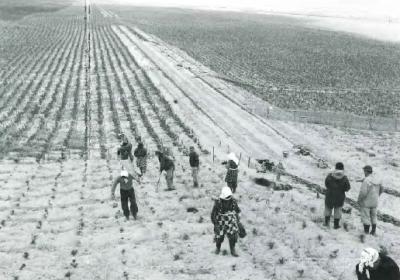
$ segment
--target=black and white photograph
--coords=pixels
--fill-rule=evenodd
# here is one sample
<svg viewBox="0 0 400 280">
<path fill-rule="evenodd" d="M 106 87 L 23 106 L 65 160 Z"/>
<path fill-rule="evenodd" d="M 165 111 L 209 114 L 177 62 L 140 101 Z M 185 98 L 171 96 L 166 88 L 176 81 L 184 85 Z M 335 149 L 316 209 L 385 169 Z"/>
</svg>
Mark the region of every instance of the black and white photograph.
<svg viewBox="0 0 400 280">
<path fill-rule="evenodd" d="M 0 280 L 362 280 L 400 280 L 400 0 L 0 0 Z"/>
</svg>

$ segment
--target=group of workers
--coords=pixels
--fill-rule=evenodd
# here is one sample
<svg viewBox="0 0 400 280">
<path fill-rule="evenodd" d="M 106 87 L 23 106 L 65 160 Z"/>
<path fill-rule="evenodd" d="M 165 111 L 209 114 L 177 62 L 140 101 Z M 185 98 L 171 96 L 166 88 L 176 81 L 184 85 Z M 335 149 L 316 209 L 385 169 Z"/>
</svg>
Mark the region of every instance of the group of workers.
<svg viewBox="0 0 400 280">
<path fill-rule="evenodd" d="M 211 220 L 214 226 L 214 241 L 216 245 L 215 253 L 219 255 L 224 237 L 228 237 L 231 255 L 237 258 L 238 254 L 235 249 L 239 234 L 239 225 L 241 225 L 239 218 L 240 209 L 233 195 L 237 190 L 239 160 L 234 153 L 229 153 L 227 161 L 223 162 L 227 170 L 225 178 L 226 185 L 222 189 L 218 199 L 216 199 L 211 212 Z M 121 173 L 116 179 L 111 190 L 111 197 L 115 200 L 115 190 L 118 184 L 120 186 L 121 204 L 124 216 L 129 220 L 130 212 L 136 220 L 138 211 L 133 185 L 134 180 L 140 182 L 140 178 L 146 173 L 148 152 L 139 138 L 137 147 L 132 155 L 132 146 L 125 135 L 121 135 L 122 141 L 117 153 L 121 162 Z M 343 163 L 337 162 L 334 170 L 328 174 L 325 180 L 326 191 L 325 202 L 325 226 L 329 227 L 332 211 L 334 218 L 334 229 L 340 228 L 340 221 L 346 193 L 350 190 L 350 183 L 344 171 Z M 363 166 L 365 177 L 357 182 L 362 182 L 358 200 L 365 233 L 376 235 L 377 213 L 378 199 L 383 190 L 382 185 L 374 174 L 371 165 Z M 358 280 L 400 280 L 400 273 L 397 264 L 387 255 L 372 248 L 367 248 L 362 252 L 360 261 L 356 267 L 356 273 Z M 163 172 L 165 172 L 167 187 L 166 191 L 176 190 L 173 183 L 175 167 L 175 159 L 169 149 L 154 152 L 159 162 L 160 179 Z M 194 147 L 190 147 L 189 156 L 189 161 L 194 188 L 199 187 L 199 173 L 200 163 L 199 156 Z M 139 175 L 134 169 L 133 164 L 134 157 L 136 157 L 136 164 L 140 171 Z"/>
</svg>

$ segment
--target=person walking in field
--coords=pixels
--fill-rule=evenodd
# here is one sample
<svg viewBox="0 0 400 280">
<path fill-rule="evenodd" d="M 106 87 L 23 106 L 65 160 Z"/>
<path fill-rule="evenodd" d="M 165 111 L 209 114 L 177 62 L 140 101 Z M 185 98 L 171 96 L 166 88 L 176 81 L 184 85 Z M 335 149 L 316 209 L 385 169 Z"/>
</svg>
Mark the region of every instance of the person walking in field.
<svg viewBox="0 0 400 280">
<path fill-rule="evenodd" d="M 228 161 L 226 165 L 227 171 L 225 178 L 225 182 L 226 182 L 228 187 L 232 190 L 233 193 L 235 193 L 237 188 L 238 174 L 238 168 L 239 160 L 234 153 L 230 153 L 228 156 Z"/>
<path fill-rule="evenodd" d="M 366 248 L 361 252 L 361 256 L 360 261 L 356 266 L 356 274 L 358 280 L 400 280 L 400 272 L 398 266 L 392 258 L 381 252 L 379 252 L 373 248 Z"/>
<path fill-rule="evenodd" d="M 377 214 L 378 200 L 383 191 L 383 187 L 378 179 L 374 176 L 372 168 L 369 164 L 363 168 L 365 178 L 363 179 L 358 198 L 358 202 L 360 206 L 361 218 L 362 222 L 364 226 L 364 231 L 367 235 L 369 233 L 372 235 L 376 235 L 377 218 Z M 371 233 L 369 231 L 372 224 Z"/>
<path fill-rule="evenodd" d="M 273 169 L 275 169 L 276 177 L 276 181 L 279 182 L 282 174 L 283 174 L 285 169 L 284 168 L 282 161 L 279 161 L 279 162 L 275 168 Z"/>
<path fill-rule="evenodd" d="M 140 170 L 141 174 L 138 176 L 142 177 L 145 173 L 147 169 L 147 151 L 144 147 L 143 143 L 141 142 L 139 142 L 137 147 L 134 152 L 134 156 L 136 157 L 136 162 L 137 166 Z"/>
<path fill-rule="evenodd" d="M 115 201 L 115 190 L 118 184 L 120 185 L 121 207 L 126 220 L 130 220 L 129 219 L 130 212 L 136 221 L 138 211 L 133 184 L 134 177 L 130 174 L 129 174 L 127 170 L 122 170 L 120 176 L 118 176 L 113 184 L 111 191 L 111 199 Z M 128 205 L 128 199 L 130 203 L 130 208 Z"/>
<path fill-rule="evenodd" d="M 196 188 L 199 186 L 198 182 L 199 164 L 199 156 L 195 151 L 194 147 L 192 145 L 190 148 L 189 159 L 189 163 L 191 167 L 192 171 L 192 175 L 194 187 Z"/>
<path fill-rule="evenodd" d="M 239 257 L 235 250 L 235 245 L 238 239 L 239 226 L 238 226 L 240 209 L 238 206 L 236 201 L 233 197 L 230 187 L 224 186 L 221 191 L 219 199 L 215 201 L 211 214 L 211 220 L 214 226 L 214 239 L 216 243 L 216 249 L 215 253 L 218 254 L 220 253 L 222 243 L 223 243 L 225 234 L 228 237 L 231 255 L 237 257 Z"/>
<path fill-rule="evenodd" d="M 339 224 L 342 214 L 342 208 L 344 204 L 345 197 L 345 193 L 350 190 L 350 184 L 348 179 L 344 172 L 344 167 L 343 163 L 339 162 L 335 164 L 335 170 L 327 175 L 325 182 L 326 189 L 325 204 L 325 226 L 329 227 L 330 223 L 330 219 L 333 211 L 334 211 L 334 229 L 340 228 Z"/>
<path fill-rule="evenodd" d="M 119 148 L 118 149 L 117 154 L 120 160 L 123 169 L 127 170 L 130 174 L 134 175 L 133 166 L 132 146 L 125 134 L 121 134 L 122 142 Z"/>
<path fill-rule="evenodd" d="M 168 156 L 164 153 L 160 151 L 156 151 L 155 154 L 157 155 L 160 165 L 160 177 L 164 170 L 166 173 L 167 191 L 174 190 L 173 181 L 175 166 L 174 162 L 172 157 Z"/>
</svg>

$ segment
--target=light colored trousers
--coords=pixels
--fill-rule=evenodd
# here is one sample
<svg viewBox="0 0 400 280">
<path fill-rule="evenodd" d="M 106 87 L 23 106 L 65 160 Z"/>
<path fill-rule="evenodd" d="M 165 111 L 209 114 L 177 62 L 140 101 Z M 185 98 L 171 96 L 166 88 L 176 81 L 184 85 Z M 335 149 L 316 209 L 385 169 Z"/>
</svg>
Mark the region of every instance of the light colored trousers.
<svg viewBox="0 0 400 280">
<path fill-rule="evenodd" d="M 361 207 L 360 212 L 361 216 L 361 220 L 364 225 L 377 224 L 377 209 L 376 207 L 372 208 L 365 207 Z"/>
<path fill-rule="evenodd" d="M 324 213 L 325 217 L 331 216 L 332 214 L 332 210 L 334 213 L 334 219 L 341 219 L 342 213 L 342 207 L 330 208 L 328 208 L 325 204 L 325 208 Z"/>
<path fill-rule="evenodd" d="M 174 168 L 169 168 L 171 169 L 166 170 L 166 178 L 168 190 L 169 189 L 173 188 L 173 182 Z"/>
<path fill-rule="evenodd" d="M 198 180 L 199 168 L 197 167 L 192 167 L 192 174 L 193 182 L 196 184 L 198 184 Z"/>
</svg>

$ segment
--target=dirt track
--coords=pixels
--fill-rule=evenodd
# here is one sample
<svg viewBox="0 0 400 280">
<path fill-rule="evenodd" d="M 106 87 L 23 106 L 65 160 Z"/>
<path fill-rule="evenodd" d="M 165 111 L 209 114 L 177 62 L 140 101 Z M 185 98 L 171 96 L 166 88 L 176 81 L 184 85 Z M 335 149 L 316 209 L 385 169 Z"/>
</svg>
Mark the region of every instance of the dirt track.
<svg viewBox="0 0 400 280">
<path fill-rule="evenodd" d="M 317 183 L 323 182 L 326 171 L 317 168 L 316 163 L 318 158 L 327 158 L 333 164 L 335 160 L 340 161 L 335 154 L 328 154 L 330 148 L 321 146 L 314 135 L 305 135 L 298 128 L 300 124 L 268 120 L 251 113 L 251 108 L 244 107 L 241 103 L 248 99 L 248 93 L 233 86 L 228 86 L 216 78 L 213 72 L 186 56 L 181 52 L 170 47 L 160 40 L 149 35 L 136 28 L 130 29 L 124 26 L 113 26 L 113 30 L 119 37 L 136 59 L 137 63 L 142 67 L 163 96 L 172 104 L 175 99 L 179 102 L 173 106 L 183 120 L 188 121 L 198 134 L 201 142 L 206 143 L 208 147 L 215 146 L 216 150 L 225 153 L 228 147 L 237 153 L 241 153 L 244 160 L 247 164 L 249 156 L 252 160 L 267 158 L 276 162 L 281 159 L 282 151 L 291 151 L 294 145 L 303 144 L 312 147 L 313 153 L 310 158 L 293 156 L 285 163 L 289 172 Z M 395 209 L 397 199 L 395 182 L 389 180 L 383 184 L 387 187 L 386 204 L 390 210 L 390 214 L 395 216 L 399 214 Z M 359 168 L 365 164 L 361 161 L 351 163 L 347 168 L 349 174 L 355 177 Z M 260 106 L 268 107 L 270 105 L 259 98 L 258 102 Z M 356 199 L 357 192 L 353 190 L 352 198 Z M 382 172 L 390 172 L 386 170 Z"/>
</svg>

